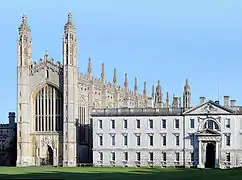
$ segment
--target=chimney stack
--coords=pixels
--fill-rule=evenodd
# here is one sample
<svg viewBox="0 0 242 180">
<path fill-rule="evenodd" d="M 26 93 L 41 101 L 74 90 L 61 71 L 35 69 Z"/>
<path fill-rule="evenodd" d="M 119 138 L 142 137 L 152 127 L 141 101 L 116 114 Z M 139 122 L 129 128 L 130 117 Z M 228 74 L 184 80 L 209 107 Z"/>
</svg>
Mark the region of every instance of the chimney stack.
<svg viewBox="0 0 242 180">
<path fill-rule="evenodd" d="M 224 106 L 227 107 L 229 106 L 229 96 L 224 96 Z"/>
<path fill-rule="evenodd" d="M 232 107 L 236 106 L 236 100 L 230 100 L 230 106 Z"/>
<path fill-rule="evenodd" d="M 205 97 L 201 97 L 199 98 L 200 100 L 200 105 L 204 103 L 206 98 Z"/>
<path fill-rule="evenodd" d="M 154 108 L 154 99 L 153 101 L 152 97 L 148 97 L 150 98 L 147 98 L 147 107 L 150 108 Z"/>
<path fill-rule="evenodd" d="M 173 107 L 179 107 L 179 97 L 175 96 L 173 98 Z"/>
</svg>

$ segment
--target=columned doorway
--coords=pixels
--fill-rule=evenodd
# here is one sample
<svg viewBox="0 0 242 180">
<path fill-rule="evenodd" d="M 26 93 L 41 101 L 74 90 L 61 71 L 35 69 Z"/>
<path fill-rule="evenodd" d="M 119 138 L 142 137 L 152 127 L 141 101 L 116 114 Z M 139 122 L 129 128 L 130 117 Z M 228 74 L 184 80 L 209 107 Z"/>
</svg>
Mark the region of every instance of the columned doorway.
<svg viewBox="0 0 242 180">
<path fill-rule="evenodd" d="M 205 168 L 215 168 L 216 155 L 215 142 L 208 142 L 206 146 L 206 157 Z"/>
<path fill-rule="evenodd" d="M 206 129 L 208 130 L 201 131 L 196 134 L 198 138 L 198 150 L 196 153 L 198 154 L 198 158 L 197 167 L 200 168 L 219 168 L 220 166 L 220 154 L 221 140 L 221 136 L 220 132 Z"/>
</svg>

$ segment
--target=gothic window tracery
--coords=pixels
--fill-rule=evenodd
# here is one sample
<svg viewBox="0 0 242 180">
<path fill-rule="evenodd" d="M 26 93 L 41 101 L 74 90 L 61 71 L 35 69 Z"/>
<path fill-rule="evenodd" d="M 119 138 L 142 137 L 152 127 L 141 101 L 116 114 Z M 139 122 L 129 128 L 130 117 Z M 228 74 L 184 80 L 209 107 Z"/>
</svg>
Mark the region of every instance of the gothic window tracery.
<svg viewBox="0 0 242 180">
<path fill-rule="evenodd" d="M 37 93 L 34 99 L 34 103 L 35 127 L 35 131 L 62 131 L 63 129 L 63 99 L 61 94 L 58 89 L 54 87 L 49 85 L 46 85 L 40 89 Z"/>
<path fill-rule="evenodd" d="M 80 97 L 79 102 L 78 114 L 79 118 L 78 129 L 78 136 L 77 140 L 79 144 L 87 144 L 88 142 L 89 135 L 88 137 L 89 132 L 88 125 L 87 127 L 88 121 L 87 123 L 88 117 L 87 119 L 88 114 L 88 110 L 86 105 L 87 105 L 85 100 L 84 97 Z"/>
</svg>

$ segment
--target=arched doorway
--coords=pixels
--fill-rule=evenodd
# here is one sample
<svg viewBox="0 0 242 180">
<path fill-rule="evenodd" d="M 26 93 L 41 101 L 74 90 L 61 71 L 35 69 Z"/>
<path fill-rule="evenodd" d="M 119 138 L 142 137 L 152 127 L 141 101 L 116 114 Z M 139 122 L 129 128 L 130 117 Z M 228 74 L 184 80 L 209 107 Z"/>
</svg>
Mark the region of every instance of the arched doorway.
<svg viewBox="0 0 242 180">
<path fill-rule="evenodd" d="M 47 152 L 46 161 L 46 165 L 53 165 L 53 152 L 52 148 L 48 145 Z"/>
<path fill-rule="evenodd" d="M 215 168 L 215 144 L 211 142 L 209 142 L 206 147 L 206 159 L 205 168 Z"/>
</svg>

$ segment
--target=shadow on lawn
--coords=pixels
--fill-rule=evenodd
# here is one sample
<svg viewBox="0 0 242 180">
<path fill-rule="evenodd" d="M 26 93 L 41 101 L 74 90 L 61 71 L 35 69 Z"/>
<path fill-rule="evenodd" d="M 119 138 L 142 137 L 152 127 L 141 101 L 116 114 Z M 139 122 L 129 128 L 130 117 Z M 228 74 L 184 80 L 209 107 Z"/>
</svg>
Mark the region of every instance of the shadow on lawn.
<svg viewBox="0 0 242 180">
<path fill-rule="evenodd" d="M 104 171 L 100 168 L 101 169 L 89 169 L 85 171 L 81 170 L 78 173 L 78 169 L 75 169 L 75 172 L 62 172 L 66 170 L 60 171 L 62 170 L 56 171 L 48 171 L 41 173 L 37 173 L 15 174 L 3 174 L 2 175 L 0 171 L 0 179 L 54 179 L 73 180 L 77 179 L 88 180 L 147 180 L 148 177 L 153 180 L 164 179 L 170 180 L 174 179 L 185 180 L 192 180 L 196 179 L 197 180 L 210 179 L 217 180 L 240 179 L 242 175 L 242 169 L 218 170 L 210 170 L 188 169 L 160 169 L 156 168 L 152 169 L 133 169 L 123 173 L 121 168 L 120 172 L 114 169 L 114 172 L 108 171 Z"/>
</svg>

